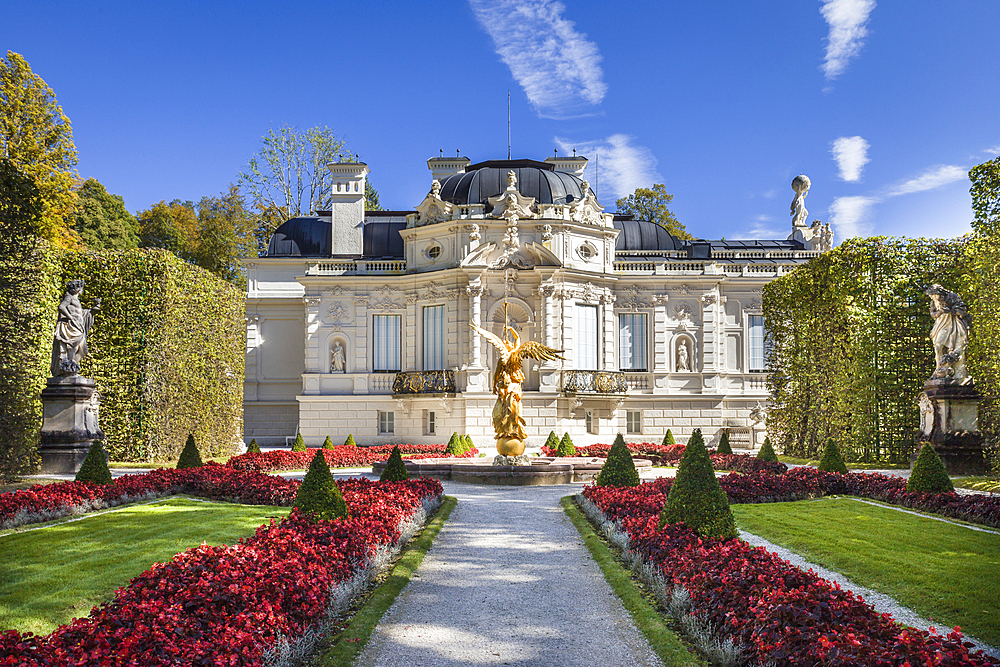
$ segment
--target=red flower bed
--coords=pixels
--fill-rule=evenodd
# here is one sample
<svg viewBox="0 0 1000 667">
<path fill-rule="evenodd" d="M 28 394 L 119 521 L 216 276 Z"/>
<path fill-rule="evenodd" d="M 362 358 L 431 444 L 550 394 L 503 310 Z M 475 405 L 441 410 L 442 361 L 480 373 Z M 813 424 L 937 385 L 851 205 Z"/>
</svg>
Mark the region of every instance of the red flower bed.
<svg viewBox="0 0 1000 667">
<path fill-rule="evenodd" d="M 658 515 L 669 486 L 660 480 L 629 488 L 586 486 L 583 493 L 610 519 L 616 520 L 631 539 L 631 547 L 655 565 L 671 585 L 685 587 L 699 616 L 709 623 L 718 636 L 729 638 L 750 652 L 753 661 L 781 666 L 848 665 L 914 667 L 921 665 L 951 667 L 1000 665 L 998 661 L 978 653 L 970 654 L 971 644 L 963 642 L 958 629 L 946 636 L 898 626 L 888 614 L 879 614 L 861 598 L 792 565 L 761 548 L 754 548 L 741 540 L 703 539 L 681 523 L 657 529 Z"/>
<path fill-rule="evenodd" d="M 295 638 L 324 616 L 331 587 L 345 580 L 380 547 L 399 539 L 398 524 L 420 508 L 422 498 L 439 496 L 443 491 L 438 481 L 422 478 L 394 484 L 351 479 L 339 481 L 351 518 L 337 521 L 313 521 L 293 511 L 285 520 L 259 527 L 254 535 L 230 546 L 199 546 L 177 555 L 170 562 L 157 564 L 117 591 L 113 600 L 95 608 L 87 618 L 77 619 L 43 638 L 10 631 L 0 637 L 0 664 L 32 666 L 53 665 L 95 666 L 114 665 L 260 665 L 262 652 L 281 638 Z M 223 485 L 243 477 L 252 483 L 255 474 L 223 469 Z M 198 481 L 208 486 L 217 470 Z"/>
<path fill-rule="evenodd" d="M 245 453 L 231 458 L 226 465 L 239 470 L 254 470 L 266 472 L 307 469 L 317 449 L 308 449 L 301 452 L 294 452 L 290 450 L 279 450 L 256 454 Z M 341 446 L 321 450 L 330 468 L 355 467 L 365 467 L 388 459 L 394 445 L 381 445 L 371 447 Z M 422 445 L 404 444 L 399 446 L 404 459 L 449 458 L 455 456 L 444 453 L 446 445 Z M 473 448 L 455 458 L 470 458 L 478 456 L 478 450 Z"/>
<path fill-rule="evenodd" d="M 744 473 L 767 472 L 778 474 L 785 473 L 788 469 L 784 463 L 763 461 L 750 454 L 737 454 L 729 455 L 712 453 L 710 457 L 716 470 L 726 470 Z M 677 465 L 685 452 L 686 446 L 677 444 L 665 446 L 645 442 L 641 443 L 626 443 L 633 456 L 650 459 L 654 465 Z M 600 444 L 576 447 L 576 457 L 596 457 L 607 458 L 612 445 Z M 559 456 L 556 449 L 545 446 L 541 450 L 544 456 Z"/>
</svg>

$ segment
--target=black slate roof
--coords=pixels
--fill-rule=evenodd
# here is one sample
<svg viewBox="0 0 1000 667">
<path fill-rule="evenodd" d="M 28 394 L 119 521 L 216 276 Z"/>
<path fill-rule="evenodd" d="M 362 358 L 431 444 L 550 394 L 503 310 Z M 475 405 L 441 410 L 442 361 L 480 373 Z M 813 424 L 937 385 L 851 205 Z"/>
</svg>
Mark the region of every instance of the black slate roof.
<svg viewBox="0 0 1000 667">
<path fill-rule="evenodd" d="M 331 253 L 332 233 L 331 228 L 333 223 L 328 219 L 324 219 L 317 216 L 300 216 L 289 220 L 279 226 L 270 239 L 268 249 L 267 256 L 294 257 L 328 257 Z"/>
<path fill-rule="evenodd" d="M 615 253 L 626 253 L 630 251 L 666 251 L 678 249 L 680 245 L 668 231 L 661 226 L 652 222 L 630 219 L 632 216 L 615 216 L 613 223 L 614 228 L 620 231 L 616 241 Z"/>
<path fill-rule="evenodd" d="M 404 258 L 403 240 L 399 232 L 406 227 L 406 215 L 413 211 L 367 211 L 363 231 L 363 257 L 370 258 Z"/>
<path fill-rule="evenodd" d="M 581 179 L 570 174 L 554 171 L 553 164 L 529 160 L 492 160 L 468 166 L 464 173 L 450 175 L 441 181 L 441 198 L 456 205 L 487 204 L 490 197 L 498 196 L 507 189 L 507 171 L 514 171 L 517 177 L 517 189 L 524 196 L 533 198 L 540 204 L 565 204 L 582 198 Z"/>
</svg>

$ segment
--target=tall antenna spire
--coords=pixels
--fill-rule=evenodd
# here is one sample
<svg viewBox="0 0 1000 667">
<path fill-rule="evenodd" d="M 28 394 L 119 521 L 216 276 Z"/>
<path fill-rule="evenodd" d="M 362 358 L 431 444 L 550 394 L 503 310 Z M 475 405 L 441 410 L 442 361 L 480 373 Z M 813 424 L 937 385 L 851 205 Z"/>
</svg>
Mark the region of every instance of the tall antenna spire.
<svg viewBox="0 0 1000 667">
<path fill-rule="evenodd" d="M 508 160 L 512 159 L 511 158 L 511 124 L 510 101 L 510 91 L 508 88 L 508 152 Z"/>
<path fill-rule="evenodd" d="M 599 150 L 596 154 L 595 175 L 595 186 L 594 191 L 595 197 L 599 197 Z"/>
</svg>

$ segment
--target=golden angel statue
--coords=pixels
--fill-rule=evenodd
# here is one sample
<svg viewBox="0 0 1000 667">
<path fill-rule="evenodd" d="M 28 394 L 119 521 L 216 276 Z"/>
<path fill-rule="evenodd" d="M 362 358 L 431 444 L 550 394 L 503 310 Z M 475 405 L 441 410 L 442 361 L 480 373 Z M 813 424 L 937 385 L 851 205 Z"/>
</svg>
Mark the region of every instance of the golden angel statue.
<svg viewBox="0 0 1000 667">
<path fill-rule="evenodd" d="M 563 350 L 557 350 L 533 341 L 520 342 L 519 336 L 511 326 L 504 327 L 513 335 L 513 342 L 508 341 L 470 322 L 471 327 L 490 342 L 499 351 L 499 357 L 493 377 L 492 388 L 497 397 L 492 414 L 498 453 L 503 456 L 519 456 L 524 453 L 526 436 L 525 421 L 521 415 L 522 385 L 525 379 L 521 366 L 525 357 L 540 360 L 564 359 L 559 353 Z"/>
</svg>

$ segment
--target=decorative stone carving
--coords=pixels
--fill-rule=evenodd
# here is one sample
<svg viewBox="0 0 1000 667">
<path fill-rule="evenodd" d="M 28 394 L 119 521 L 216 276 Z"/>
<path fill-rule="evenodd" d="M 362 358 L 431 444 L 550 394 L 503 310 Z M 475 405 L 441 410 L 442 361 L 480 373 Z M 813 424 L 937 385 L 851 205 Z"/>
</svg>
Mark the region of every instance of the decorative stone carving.
<svg viewBox="0 0 1000 667">
<path fill-rule="evenodd" d="M 345 353 L 344 348 L 339 340 L 335 341 L 331 353 L 331 373 L 345 373 Z"/>
<path fill-rule="evenodd" d="M 372 308 L 384 311 L 396 310 L 400 310 L 404 308 L 404 306 L 388 297 L 384 297 L 375 301 L 371 305 Z"/>
<path fill-rule="evenodd" d="M 551 224 L 545 224 L 541 226 L 541 238 L 543 242 L 550 241 L 553 237 L 553 232 Z"/>
<path fill-rule="evenodd" d="M 709 292 L 702 295 L 701 299 L 705 306 L 709 306 L 715 304 L 718 299 L 718 293 L 714 292 Z"/>
<path fill-rule="evenodd" d="M 766 411 L 761 403 L 757 402 L 756 406 L 750 411 L 750 418 L 753 424 L 756 425 L 762 424 L 766 419 Z"/>
<path fill-rule="evenodd" d="M 59 305 L 52 350 L 50 372 L 53 377 L 78 375 L 82 358 L 88 354 L 87 340 L 90 330 L 94 323 L 95 315 L 100 309 L 101 299 L 95 299 L 93 308 L 83 309 L 79 297 L 86 283 L 82 280 L 72 280 L 67 285 L 66 291 Z"/>
<path fill-rule="evenodd" d="M 946 290 L 941 285 L 935 284 L 925 291 L 931 299 L 930 313 L 934 321 L 930 336 L 935 352 L 936 369 L 931 377 L 932 380 L 941 379 L 951 383 L 970 384 L 972 379 L 968 374 L 965 357 L 971 318 L 963 301 L 956 293 Z"/>
<path fill-rule="evenodd" d="M 416 221 L 416 226 L 423 226 L 448 220 L 452 217 L 452 212 L 454 207 L 452 203 L 443 201 L 440 196 L 440 192 L 441 186 L 439 180 L 433 180 L 430 191 L 423 201 L 416 207 L 417 214 Z"/>
<path fill-rule="evenodd" d="M 370 297 L 367 295 L 358 295 L 354 298 L 354 302 L 358 305 L 367 307 L 370 303 Z"/>
<path fill-rule="evenodd" d="M 804 201 L 811 186 L 811 181 L 807 176 L 800 174 L 793 179 L 791 186 L 796 193 L 790 206 L 793 227 L 806 227 L 806 218 L 808 214 Z"/>
<path fill-rule="evenodd" d="M 481 239 L 481 234 L 479 225 L 474 223 L 475 224 L 468 225 L 467 228 L 469 232 L 469 236 L 470 240 L 477 241 Z"/>
<path fill-rule="evenodd" d="M 351 321 L 353 309 L 344 302 L 337 301 L 330 304 L 326 309 L 326 318 L 329 324 L 343 324 Z"/>
<path fill-rule="evenodd" d="M 576 222 L 595 225 L 603 225 L 603 217 L 602 219 L 603 208 L 599 203 L 591 191 L 588 181 L 583 181 L 581 185 L 582 195 L 581 199 L 570 204 L 571 215 L 571 219 Z"/>
<path fill-rule="evenodd" d="M 832 249 L 833 233 L 829 223 L 824 224 L 819 220 L 814 220 L 810 228 L 811 234 L 811 240 L 810 249 L 816 251 L 825 252 Z"/>
<path fill-rule="evenodd" d="M 304 306 L 311 307 L 318 306 L 322 301 L 321 297 L 315 296 L 304 296 L 302 299 Z"/>
</svg>

